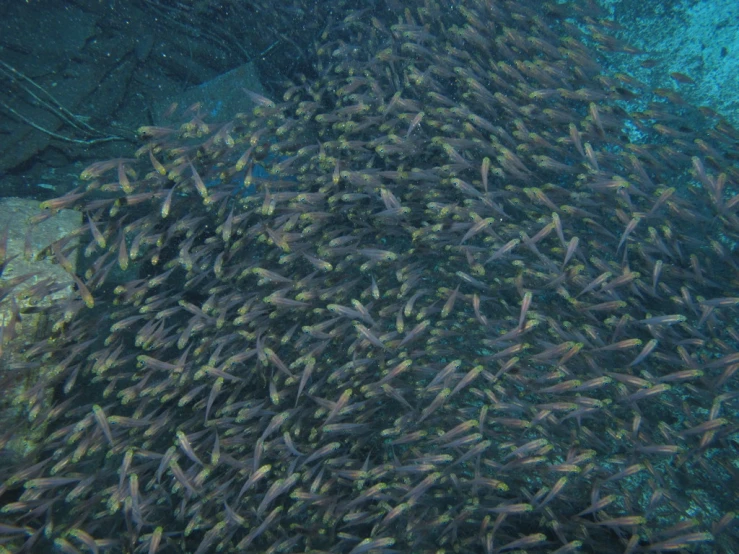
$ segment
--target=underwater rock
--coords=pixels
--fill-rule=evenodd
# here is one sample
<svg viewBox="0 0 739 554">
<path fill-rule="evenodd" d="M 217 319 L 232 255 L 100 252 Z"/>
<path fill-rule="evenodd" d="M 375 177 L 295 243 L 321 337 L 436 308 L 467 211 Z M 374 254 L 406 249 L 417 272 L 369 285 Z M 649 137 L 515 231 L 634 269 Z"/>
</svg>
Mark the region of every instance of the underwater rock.
<svg viewBox="0 0 739 554">
<path fill-rule="evenodd" d="M 30 450 L 30 445 L 43 431 L 34 429 L 34 436 L 27 436 L 24 427 L 27 423 L 20 419 L 15 400 L 27 392 L 27 388 L 42 379 L 43 367 L 31 368 L 25 364 L 24 349 L 48 334 L 54 322 L 49 320 L 49 308 L 61 305 L 72 297 L 74 281 L 64 269 L 49 258 L 36 258 L 52 244 L 79 229 L 82 219 L 81 213 L 73 210 L 62 210 L 52 215 L 40 211 L 38 201 L 15 198 L 2 198 L 0 205 L 0 245 L 4 250 L 0 280 L 0 381 L 4 386 L 0 401 L 0 413 L 6 429 L 12 428 L 12 422 L 16 422 L 15 440 L 10 442 L 10 449 L 25 454 Z M 79 239 L 73 236 L 65 245 L 70 263 L 75 269 Z"/>
</svg>

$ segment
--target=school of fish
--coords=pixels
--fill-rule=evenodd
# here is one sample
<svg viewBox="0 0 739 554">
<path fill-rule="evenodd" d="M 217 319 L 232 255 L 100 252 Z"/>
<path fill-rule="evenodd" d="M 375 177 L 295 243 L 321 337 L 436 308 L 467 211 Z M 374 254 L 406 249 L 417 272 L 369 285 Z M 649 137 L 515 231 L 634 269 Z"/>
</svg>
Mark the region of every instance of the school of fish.
<svg viewBox="0 0 739 554">
<path fill-rule="evenodd" d="M 739 552 L 738 380 L 739 358 L 739 133 L 711 109 L 691 106 L 674 90 L 653 90 L 604 63 L 609 52 L 644 55 L 614 37 L 618 31 L 591 1 L 465 0 L 450 7 L 433 0 L 414 0 L 384 19 L 362 10 L 328 26 L 314 52 L 316 76 L 295 79 L 278 99 L 243 91 L 255 108 L 224 123 L 211 122 L 197 105 L 173 110 L 170 125 L 141 127 L 142 146 L 133 156 L 94 163 L 83 172 L 80 188 L 44 204 L 49 214 L 63 208 L 81 210 L 85 225 L 43 252 L 73 273 L 77 293 L 55 311 L 50 335 L 26 350 L 27 366 L 44 370 L 19 401 L 44 438 L 32 452 L 0 467 L 0 552 L 127 553 L 262 553 Z M 78 275 L 68 260 L 78 239 L 84 257 Z"/>
</svg>

